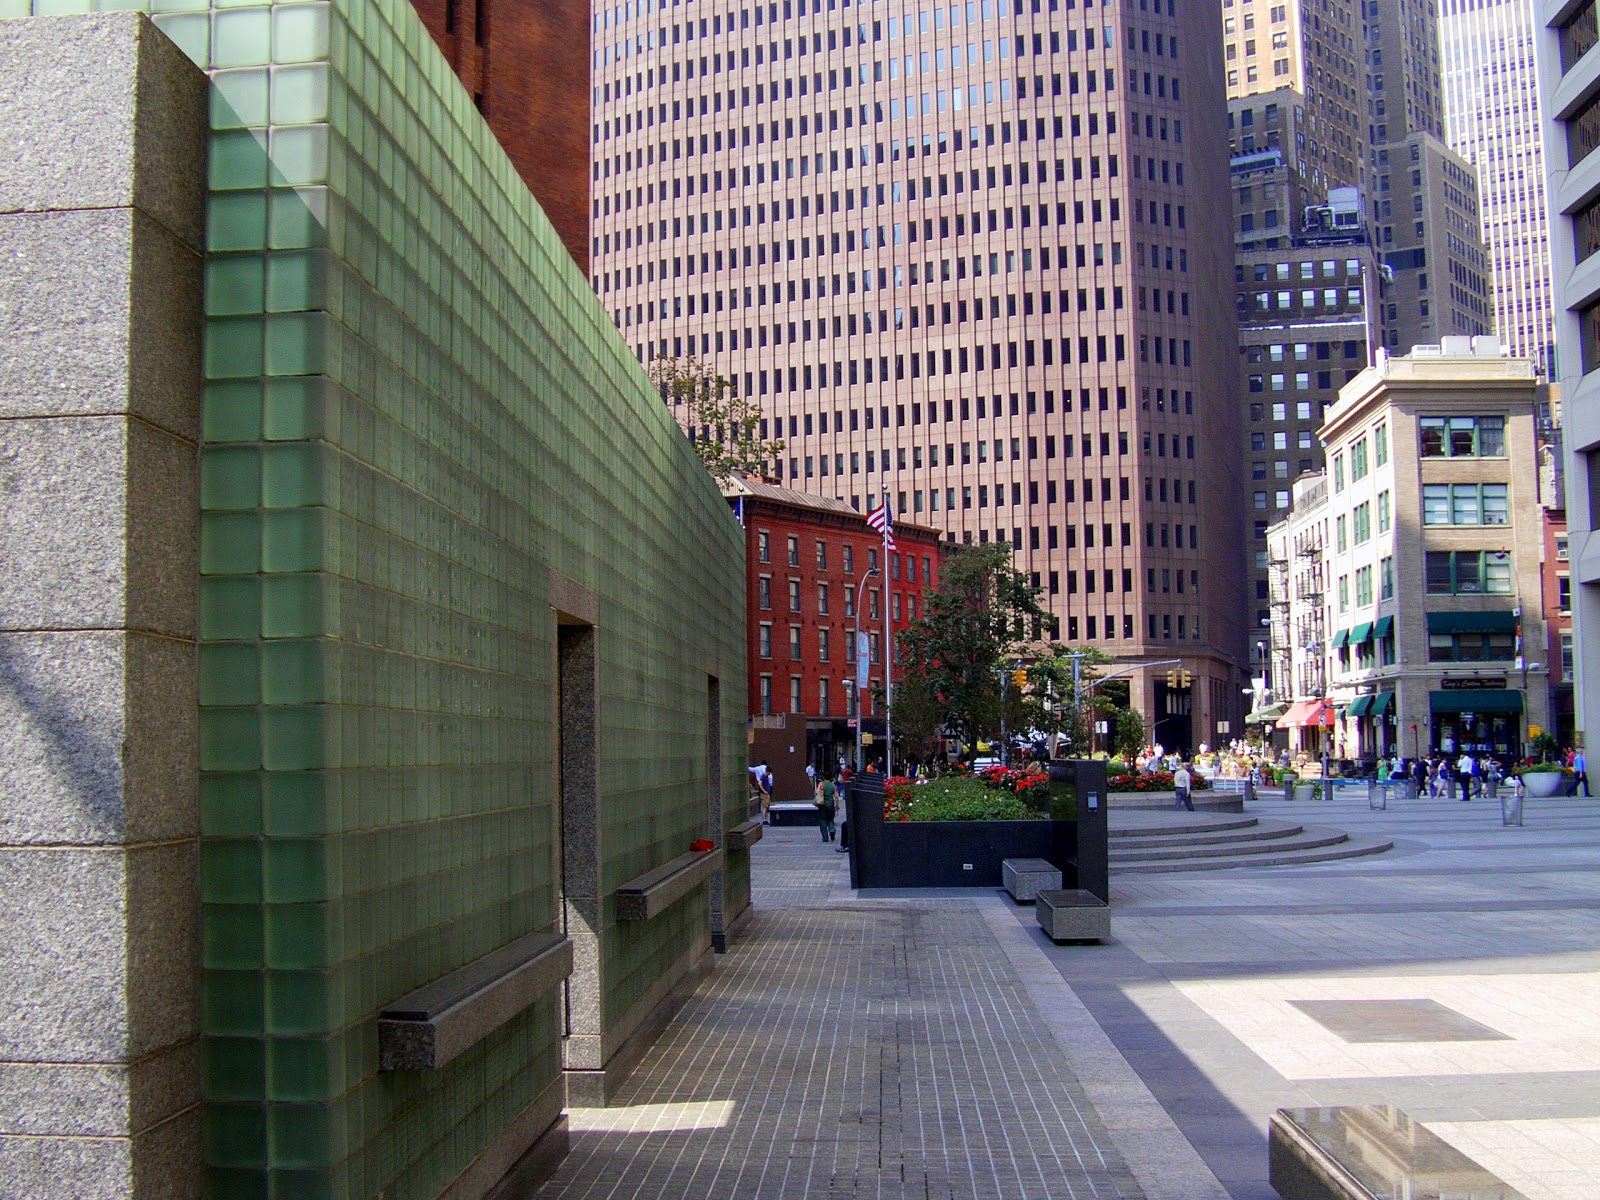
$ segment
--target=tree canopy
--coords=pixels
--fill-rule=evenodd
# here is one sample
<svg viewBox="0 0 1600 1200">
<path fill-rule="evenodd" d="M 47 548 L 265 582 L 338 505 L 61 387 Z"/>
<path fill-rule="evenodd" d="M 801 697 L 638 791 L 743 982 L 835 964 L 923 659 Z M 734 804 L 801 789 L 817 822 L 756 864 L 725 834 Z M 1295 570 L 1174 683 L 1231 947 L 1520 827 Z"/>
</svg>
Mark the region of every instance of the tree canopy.
<svg viewBox="0 0 1600 1200">
<path fill-rule="evenodd" d="M 744 474 L 762 475 L 785 448 L 783 441 L 760 437 L 762 410 L 753 398 L 739 395 L 733 384 L 693 357 L 663 357 L 654 359 L 648 366 L 648 373 L 710 474 L 721 487 Z"/>
</svg>

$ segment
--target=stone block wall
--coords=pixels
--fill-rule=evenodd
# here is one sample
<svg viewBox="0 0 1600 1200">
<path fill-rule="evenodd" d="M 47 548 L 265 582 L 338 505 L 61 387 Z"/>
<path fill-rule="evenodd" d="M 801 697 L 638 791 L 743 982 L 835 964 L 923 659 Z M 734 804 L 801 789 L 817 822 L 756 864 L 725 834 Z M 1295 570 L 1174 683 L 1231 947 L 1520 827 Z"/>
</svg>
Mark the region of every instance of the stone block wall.
<svg viewBox="0 0 1600 1200">
<path fill-rule="evenodd" d="M 197 747 L 196 604 L 202 252 L 206 147 L 204 75 L 147 21 L 127 13 L 83 19 L 0 22 L 0 402 L 0 1195 L 38 1198 L 199 1197 L 202 1183 L 196 775 Z"/>
</svg>

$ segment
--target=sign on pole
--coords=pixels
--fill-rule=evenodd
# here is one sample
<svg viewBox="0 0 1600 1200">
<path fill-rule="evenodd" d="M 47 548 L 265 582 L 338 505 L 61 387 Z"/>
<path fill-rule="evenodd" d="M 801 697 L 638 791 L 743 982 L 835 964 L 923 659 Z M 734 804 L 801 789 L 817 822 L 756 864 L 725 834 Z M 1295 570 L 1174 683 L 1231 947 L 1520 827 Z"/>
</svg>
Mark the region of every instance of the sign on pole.
<svg viewBox="0 0 1600 1200">
<path fill-rule="evenodd" d="M 864 696 L 869 686 L 870 666 L 869 643 L 869 636 L 867 632 L 857 631 L 856 656 L 856 683 L 858 696 Z"/>
</svg>

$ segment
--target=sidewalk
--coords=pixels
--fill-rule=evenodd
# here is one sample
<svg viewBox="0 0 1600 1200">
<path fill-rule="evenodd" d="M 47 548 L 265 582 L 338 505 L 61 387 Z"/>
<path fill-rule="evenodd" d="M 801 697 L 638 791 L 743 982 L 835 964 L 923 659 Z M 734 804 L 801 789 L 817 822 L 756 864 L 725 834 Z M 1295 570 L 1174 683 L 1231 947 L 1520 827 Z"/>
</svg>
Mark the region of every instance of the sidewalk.
<svg viewBox="0 0 1600 1200">
<path fill-rule="evenodd" d="M 572 1112 L 572 1155 L 538 1195 L 551 1200 L 585 1197 L 869 1197 L 1268 1200 L 1264 1127 L 1278 1105 L 1395 1102 L 1535 1200 L 1600 1196 L 1600 800 L 1530 802 L 1527 829 L 1501 829 L 1497 805 L 1422 800 L 1371 813 L 1362 802 L 1260 802 L 1251 811 L 1393 836 L 1396 851 L 1342 865 L 1113 878 L 1113 944 L 1055 947 L 1003 893 L 976 890 L 860 896 L 849 890 L 845 862 L 809 829 L 770 829 L 754 852 L 757 915 L 633 1076 L 614 1108 Z M 1379 1007 L 1359 1010 L 1382 1041 L 1346 1042 L 1294 1002 L 1428 1000 L 1490 1028 L 1492 1041 L 1408 1042 Z"/>
</svg>

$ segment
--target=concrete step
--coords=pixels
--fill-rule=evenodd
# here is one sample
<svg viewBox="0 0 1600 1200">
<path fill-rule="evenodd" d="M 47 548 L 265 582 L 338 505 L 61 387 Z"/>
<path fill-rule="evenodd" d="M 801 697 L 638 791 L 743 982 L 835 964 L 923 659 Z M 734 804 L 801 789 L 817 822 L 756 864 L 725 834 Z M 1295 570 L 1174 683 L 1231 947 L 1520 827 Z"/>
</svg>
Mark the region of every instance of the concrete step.
<svg viewBox="0 0 1600 1200">
<path fill-rule="evenodd" d="M 1348 835 L 1342 831 L 1323 827 L 1308 827 L 1289 835 L 1264 841 L 1239 840 L 1223 843 L 1197 844 L 1110 852 L 1111 863 L 1165 861 L 1212 857 L 1242 857 L 1321 848 L 1347 841 Z"/>
<path fill-rule="evenodd" d="M 1393 849 L 1393 842 L 1385 838 L 1357 834 L 1313 848 L 1288 849 L 1283 842 L 1267 843 L 1262 852 L 1225 856 L 1210 856 L 1171 860 L 1116 861 L 1111 864 L 1113 874 L 1163 873 L 1185 871 L 1218 870 L 1253 867 L 1307 865 L 1378 854 Z"/>
<path fill-rule="evenodd" d="M 1222 816 L 1199 812 L 1192 813 L 1174 810 L 1169 803 L 1166 809 L 1159 811 L 1112 811 L 1108 814 L 1109 836 L 1113 844 L 1126 840 L 1168 836 L 1179 833 L 1203 834 L 1231 830 L 1247 829 L 1259 824 L 1255 816 Z"/>
<path fill-rule="evenodd" d="M 1212 832 L 1173 831 L 1163 835 L 1152 834 L 1134 837 L 1118 837 L 1115 833 L 1110 836 L 1110 854 L 1131 857 L 1142 855 L 1148 848 L 1196 846 L 1255 842 L 1294 837 L 1303 832 L 1304 827 L 1296 822 L 1269 820 L 1255 821 L 1248 826 Z"/>
</svg>

